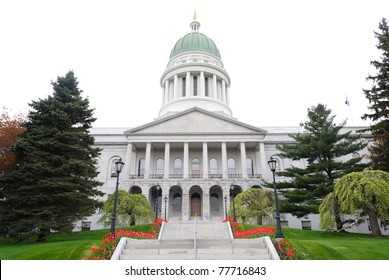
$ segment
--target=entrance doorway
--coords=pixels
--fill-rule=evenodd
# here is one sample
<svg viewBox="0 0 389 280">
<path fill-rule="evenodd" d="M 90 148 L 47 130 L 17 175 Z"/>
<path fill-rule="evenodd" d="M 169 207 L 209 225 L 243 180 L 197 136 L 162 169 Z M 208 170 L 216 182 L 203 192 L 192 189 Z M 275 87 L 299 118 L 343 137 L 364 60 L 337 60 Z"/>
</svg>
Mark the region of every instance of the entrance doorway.
<svg viewBox="0 0 389 280">
<path fill-rule="evenodd" d="M 201 216 L 201 197 L 199 193 L 193 193 L 191 197 L 191 216 L 193 217 L 197 217 Z"/>
</svg>

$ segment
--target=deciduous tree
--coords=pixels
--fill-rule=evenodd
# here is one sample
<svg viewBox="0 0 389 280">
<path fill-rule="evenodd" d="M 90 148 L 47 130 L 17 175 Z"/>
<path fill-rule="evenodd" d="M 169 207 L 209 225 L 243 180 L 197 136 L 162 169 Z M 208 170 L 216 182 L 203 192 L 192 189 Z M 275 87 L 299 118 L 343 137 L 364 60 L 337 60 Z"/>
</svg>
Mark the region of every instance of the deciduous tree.
<svg viewBox="0 0 389 280">
<path fill-rule="evenodd" d="M 238 194 L 235 198 L 235 206 L 236 216 L 240 221 L 244 223 L 248 223 L 253 219 L 258 225 L 262 225 L 265 219 L 272 220 L 274 212 L 274 195 L 272 191 L 255 188 L 250 188 Z M 233 215 L 233 207 L 232 200 L 228 214 L 231 218 Z"/>
<path fill-rule="evenodd" d="M 25 119 L 22 114 L 12 116 L 7 108 L 3 108 L 3 111 L 0 116 L 0 176 L 4 175 L 4 172 L 14 166 L 16 159 L 14 154 L 11 149 L 13 145 L 17 140 L 19 135 L 23 130 L 23 123 Z"/>
<path fill-rule="evenodd" d="M 360 172 L 355 172 L 345 175 L 335 184 L 334 191 L 328 194 L 320 206 L 320 210 L 321 224 L 322 228 L 334 228 L 335 219 L 334 216 L 334 211 L 338 206 L 341 214 L 358 215 L 362 213 L 368 215 L 373 237 L 374 236 L 382 236 L 378 219 L 389 220 L 389 173 L 378 170 L 368 170 Z M 334 200 L 338 201 L 336 205 L 332 203 Z"/>
<path fill-rule="evenodd" d="M 145 196 L 141 194 L 131 194 L 123 190 L 118 190 L 117 215 L 116 226 L 128 226 L 136 224 L 142 224 L 152 222 L 154 215 L 150 205 Z M 104 203 L 101 211 L 102 215 L 99 221 L 101 223 L 110 222 L 112 217 L 114 200 L 114 195 L 111 195 Z"/>
</svg>

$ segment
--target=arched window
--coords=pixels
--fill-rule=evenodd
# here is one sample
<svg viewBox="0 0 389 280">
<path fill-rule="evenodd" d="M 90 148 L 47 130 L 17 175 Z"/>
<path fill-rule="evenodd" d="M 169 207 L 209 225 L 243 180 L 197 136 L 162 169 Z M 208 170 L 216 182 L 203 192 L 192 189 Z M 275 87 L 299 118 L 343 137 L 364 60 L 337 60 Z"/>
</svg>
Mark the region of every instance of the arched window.
<svg viewBox="0 0 389 280">
<path fill-rule="evenodd" d="M 253 160 L 251 158 L 247 158 L 246 160 L 247 170 L 247 174 L 250 175 L 254 175 L 254 173 Z"/>
<path fill-rule="evenodd" d="M 119 158 L 116 158 L 112 160 L 111 165 L 111 173 L 110 171 L 111 175 L 110 175 L 113 179 L 113 177 L 117 177 L 116 166 L 116 162 L 120 161 L 119 160 Z"/>
<path fill-rule="evenodd" d="M 200 172 L 200 162 L 198 158 L 194 158 L 192 161 L 192 174 L 199 174 Z"/>
<path fill-rule="evenodd" d="M 163 175 L 164 171 L 164 160 L 160 158 L 160 159 L 157 160 L 156 165 L 156 174 L 161 175 Z"/>
<path fill-rule="evenodd" d="M 227 162 L 228 173 L 229 175 L 233 175 L 236 174 L 236 170 L 235 161 L 233 158 L 229 158 Z"/>
<path fill-rule="evenodd" d="M 139 158 L 138 167 L 138 176 L 144 176 L 145 168 L 145 159 L 141 158 L 140 160 Z"/>
<path fill-rule="evenodd" d="M 209 169 L 209 173 L 212 174 L 217 174 L 218 172 L 217 160 L 215 158 L 211 158 L 210 161 L 209 165 L 210 165 Z"/>
<path fill-rule="evenodd" d="M 182 173 L 182 160 L 180 158 L 176 158 L 178 159 L 175 159 L 174 163 L 174 167 L 173 171 L 175 175 L 181 175 Z"/>
</svg>

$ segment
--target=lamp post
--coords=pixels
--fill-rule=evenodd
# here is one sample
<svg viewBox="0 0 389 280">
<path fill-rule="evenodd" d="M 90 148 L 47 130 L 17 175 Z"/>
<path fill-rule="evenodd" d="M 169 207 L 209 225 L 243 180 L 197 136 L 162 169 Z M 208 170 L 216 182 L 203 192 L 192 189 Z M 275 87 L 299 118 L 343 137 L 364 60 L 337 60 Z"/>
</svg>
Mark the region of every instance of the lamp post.
<svg viewBox="0 0 389 280">
<path fill-rule="evenodd" d="M 270 159 L 268 162 L 268 164 L 272 172 L 273 176 L 273 186 L 275 199 L 276 215 L 276 233 L 275 238 L 279 238 L 280 239 L 284 238 L 281 227 L 280 219 L 280 215 L 279 211 L 277 194 L 275 180 L 275 173 L 277 161 L 272 157 L 270 157 Z"/>
<path fill-rule="evenodd" d="M 166 195 L 164 198 L 165 205 L 165 209 L 164 220 L 166 220 L 166 215 L 167 205 L 167 201 L 168 199 Z"/>
<path fill-rule="evenodd" d="M 224 197 L 225 212 L 225 218 L 227 218 L 227 196 Z"/>
<path fill-rule="evenodd" d="M 230 189 L 232 194 L 233 202 L 233 210 L 234 222 L 236 222 L 236 218 L 235 205 L 235 193 L 234 191 L 235 185 L 231 184 L 230 187 Z"/>
<path fill-rule="evenodd" d="M 158 207 L 159 209 L 158 205 L 159 207 L 158 200 L 158 196 L 160 188 L 160 186 L 158 183 L 156 186 L 156 202 L 155 215 L 155 219 L 158 219 Z"/>
<path fill-rule="evenodd" d="M 116 171 L 117 175 L 117 179 L 115 192 L 114 201 L 112 219 L 111 224 L 111 228 L 110 230 L 112 239 L 113 238 L 115 238 L 115 231 L 116 215 L 117 203 L 118 195 L 119 177 L 124 165 L 121 158 L 119 158 L 119 160 L 115 162 Z"/>
</svg>

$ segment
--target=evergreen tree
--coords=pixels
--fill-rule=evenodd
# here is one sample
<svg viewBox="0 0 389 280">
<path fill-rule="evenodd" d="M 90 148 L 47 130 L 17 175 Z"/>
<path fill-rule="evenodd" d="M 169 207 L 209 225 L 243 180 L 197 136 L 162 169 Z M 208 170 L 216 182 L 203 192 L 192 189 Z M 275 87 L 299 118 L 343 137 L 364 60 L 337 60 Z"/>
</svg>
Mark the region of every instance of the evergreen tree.
<svg viewBox="0 0 389 280">
<path fill-rule="evenodd" d="M 65 77 L 58 77 L 57 81 L 52 83 L 54 91 L 52 95 L 29 104 L 32 108 L 28 115 L 25 125 L 25 131 L 21 133 L 19 139 L 14 146 L 14 150 L 16 157 L 16 166 L 5 174 L 0 181 L 5 197 L 5 207 L 2 222 L 5 226 L 9 236 L 21 240 L 38 233 L 38 241 L 44 241 L 49 233 L 53 231 L 65 232 L 73 229 L 75 222 L 93 214 L 99 204 L 95 197 L 103 194 L 96 188 L 102 184 L 94 179 L 97 175 L 96 160 L 100 150 L 93 147 L 94 139 L 89 133 L 92 124 L 95 120 L 92 115 L 94 110 L 89 108 L 89 100 L 81 96 L 82 91 L 78 87 L 78 83 L 73 72 L 68 72 Z"/>
<path fill-rule="evenodd" d="M 374 32 L 378 42 L 377 48 L 382 52 L 381 61 L 376 60 L 371 62 L 377 71 L 377 75 L 368 75 L 367 80 L 372 81 L 372 85 L 371 89 L 364 89 L 364 93 L 370 104 L 368 108 L 372 111 L 371 113 L 362 115 L 362 119 L 370 119 L 373 123 L 369 129 L 374 137 L 374 144 L 369 147 L 371 161 L 373 169 L 377 169 L 385 171 L 389 171 L 389 27 L 385 18 L 383 18 L 379 25 L 380 32 Z"/>
<path fill-rule="evenodd" d="M 367 145 L 361 141 L 359 135 L 352 135 L 351 131 L 344 133 L 339 133 L 345 123 L 338 124 L 334 124 L 334 115 L 331 115 L 331 110 L 321 103 L 308 109 L 308 120 L 303 125 L 305 132 L 291 135 L 290 136 L 296 142 L 276 146 L 280 151 L 279 155 L 284 158 L 289 158 L 293 160 L 306 160 L 307 164 L 306 168 L 291 167 L 282 172 L 278 172 L 277 175 L 291 178 L 288 180 L 277 183 L 277 187 L 283 190 L 286 200 L 281 202 L 281 212 L 288 212 L 300 217 L 310 213 L 318 213 L 318 208 L 323 198 L 333 190 L 333 184 L 335 180 L 350 172 L 363 170 L 367 165 L 360 163 L 362 156 L 354 157 L 347 160 L 339 160 L 339 158 L 352 154 L 364 148 Z M 337 223 L 338 227 L 343 226 L 338 216 Z"/>
</svg>

